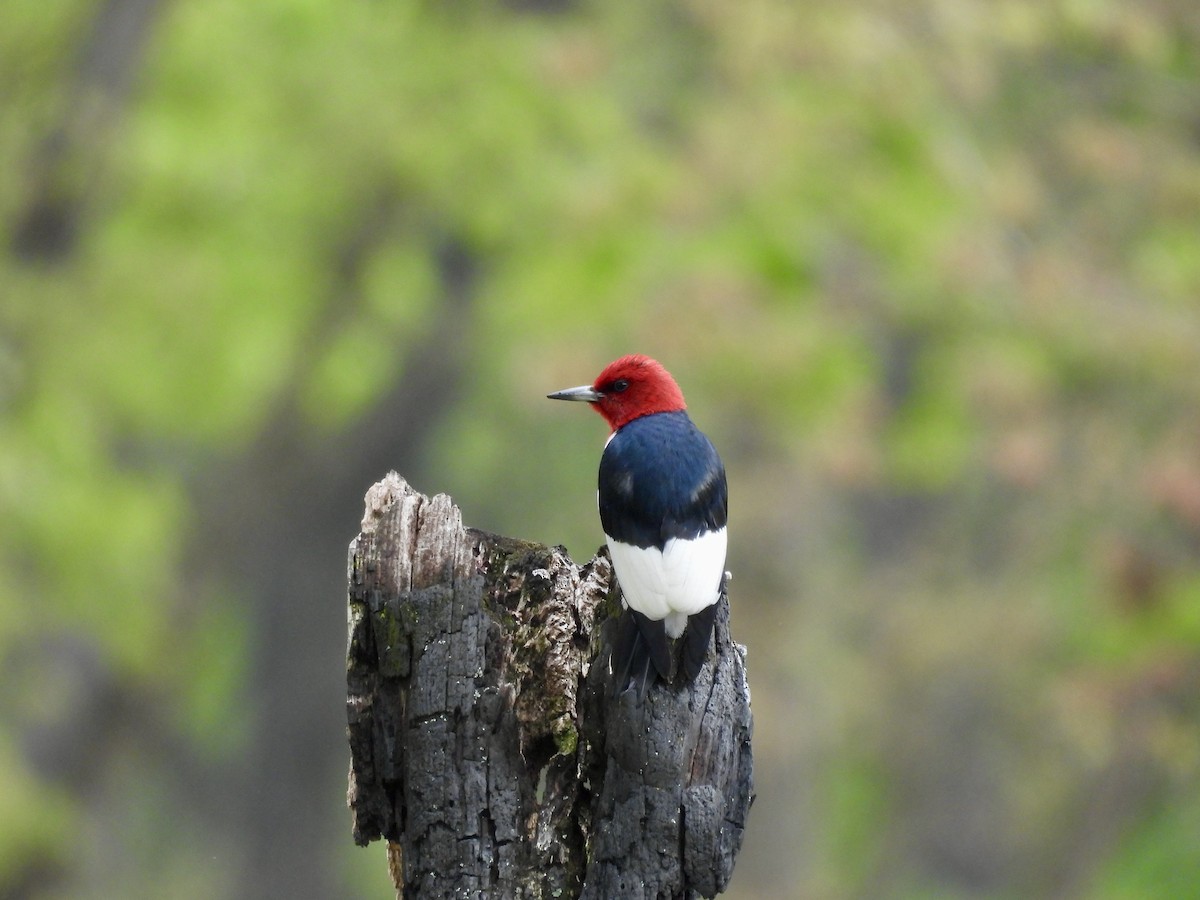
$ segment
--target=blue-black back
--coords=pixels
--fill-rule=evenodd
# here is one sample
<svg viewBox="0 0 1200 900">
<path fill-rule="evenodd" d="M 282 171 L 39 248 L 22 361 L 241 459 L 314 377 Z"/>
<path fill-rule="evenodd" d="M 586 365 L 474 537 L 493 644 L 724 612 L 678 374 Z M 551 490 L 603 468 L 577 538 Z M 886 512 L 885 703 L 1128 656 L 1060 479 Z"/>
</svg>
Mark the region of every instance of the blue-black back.
<svg viewBox="0 0 1200 900">
<path fill-rule="evenodd" d="M 662 547 L 671 538 L 694 539 L 704 533 L 725 527 L 727 519 L 727 485 L 723 463 L 709 439 L 693 424 L 685 411 L 654 413 L 634 419 L 616 432 L 603 452 L 599 474 L 599 511 L 605 533 L 621 542 L 640 547 Z"/>
</svg>

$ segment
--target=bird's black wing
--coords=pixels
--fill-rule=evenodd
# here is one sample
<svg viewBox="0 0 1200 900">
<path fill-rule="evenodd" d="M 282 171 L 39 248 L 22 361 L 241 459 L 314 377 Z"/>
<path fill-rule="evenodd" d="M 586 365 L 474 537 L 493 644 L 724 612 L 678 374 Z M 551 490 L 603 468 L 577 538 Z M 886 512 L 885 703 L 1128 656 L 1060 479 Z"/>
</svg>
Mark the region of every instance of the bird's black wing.
<svg viewBox="0 0 1200 900">
<path fill-rule="evenodd" d="M 685 412 L 655 414 L 632 421 L 613 436 L 602 455 L 598 483 L 598 503 L 604 534 L 624 544 L 661 550 L 673 538 L 692 540 L 707 532 L 725 527 L 727 516 L 727 487 L 724 468 L 712 443 L 691 422 Z M 614 649 L 613 668 L 619 691 L 634 684 L 642 695 L 655 672 L 665 680 L 671 680 L 671 646 L 662 620 L 653 620 L 630 608 L 624 615 L 637 626 L 623 625 Z M 684 654 L 684 671 L 689 681 L 696 675 L 706 656 L 716 604 L 689 617 Z"/>
</svg>

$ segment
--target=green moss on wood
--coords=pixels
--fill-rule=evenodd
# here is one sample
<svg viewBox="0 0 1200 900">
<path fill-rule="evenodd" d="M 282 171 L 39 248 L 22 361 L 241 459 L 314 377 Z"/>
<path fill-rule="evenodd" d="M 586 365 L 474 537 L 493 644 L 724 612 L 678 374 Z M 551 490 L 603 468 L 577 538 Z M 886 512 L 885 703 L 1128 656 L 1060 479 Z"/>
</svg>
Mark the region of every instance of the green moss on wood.
<svg viewBox="0 0 1200 900">
<path fill-rule="evenodd" d="M 578 732 L 574 724 L 569 716 L 564 715 L 559 718 L 555 724 L 553 733 L 556 747 L 559 754 L 569 756 L 575 754 L 578 744 Z"/>
</svg>

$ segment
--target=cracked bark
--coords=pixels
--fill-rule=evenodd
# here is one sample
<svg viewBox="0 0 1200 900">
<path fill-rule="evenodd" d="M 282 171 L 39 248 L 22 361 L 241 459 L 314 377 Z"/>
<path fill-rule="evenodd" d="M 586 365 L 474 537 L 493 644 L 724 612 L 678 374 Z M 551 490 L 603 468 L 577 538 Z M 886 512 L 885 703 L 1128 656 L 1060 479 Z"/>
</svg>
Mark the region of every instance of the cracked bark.
<svg viewBox="0 0 1200 900">
<path fill-rule="evenodd" d="M 656 686 L 639 707 L 631 691 L 613 698 L 606 663 L 619 604 L 610 594 L 611 565 L 603 552 L 580 567 L 564 551 L 463 527 L 459 511 L 444 494 L 427 499 L 393 472 L 369 490 L 362 530 L 349 549 L 348 715 L 351 756 L 349 800 L 356 843 L 388 840 L 388 862 L 399 897 L 572 898 L 678 898 L 716 895 L 728 885 L 752 798 L 751 719 L 743 649 L 730 639 L 727 598 L 720 599 L 714 653 L 694 683 L 685 687 Z"/>
</svg>

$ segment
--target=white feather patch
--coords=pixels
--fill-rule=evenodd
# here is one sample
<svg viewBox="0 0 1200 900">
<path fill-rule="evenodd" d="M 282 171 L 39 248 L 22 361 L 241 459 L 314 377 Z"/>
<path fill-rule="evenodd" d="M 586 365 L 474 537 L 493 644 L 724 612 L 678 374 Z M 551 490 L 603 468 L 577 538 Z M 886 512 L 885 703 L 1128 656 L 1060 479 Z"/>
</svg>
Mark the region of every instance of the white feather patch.
<svg viewBox="0 0 1200 900">
<path fill-rule="evenodd" d="M 665 628 L 669 637 L 676 638 L 682 634 L 688 617 L 716 602 L 724 569 L 727 544 L 726 530 L 722 528 L 702 535 L 694 540 L 670 539 L 661 551 L 656 548 L 640 548 L 606 537 L 613 563 L 626 603 L 635 610 L 654 620 L 665 620 Z"/>
</svg>

